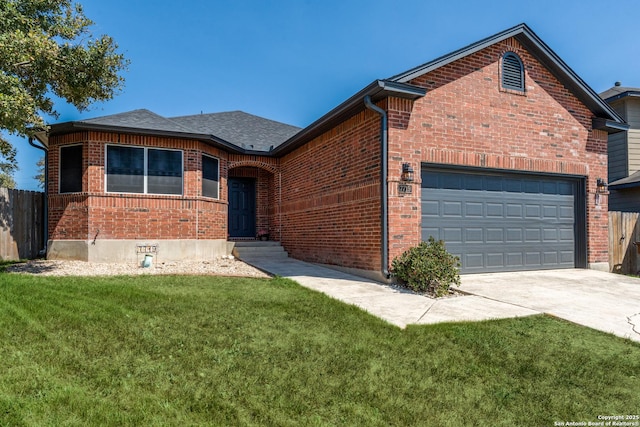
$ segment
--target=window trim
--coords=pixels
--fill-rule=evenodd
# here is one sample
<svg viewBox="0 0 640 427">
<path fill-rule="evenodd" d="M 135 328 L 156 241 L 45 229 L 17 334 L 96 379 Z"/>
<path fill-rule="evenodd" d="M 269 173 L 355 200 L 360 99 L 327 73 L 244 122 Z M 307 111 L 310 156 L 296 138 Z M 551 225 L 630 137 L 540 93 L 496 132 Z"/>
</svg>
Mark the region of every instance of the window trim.
<svg viewBox="0 0 640 427">
<path fill-rule="evenodd" d="M 105 145 L 104 178 L 104 192 L 107 194 L 124 194 L 141 195 L 164 196 L 184 197 L 184 179 L 185 175 L 184 154 L 184 150 L 180 149 L 146 146 L 125 144 L 107 143 Z M 108 191 L 108 146 L 121 147 L 143 149 L 143 192 L 134 192 Z M 165 193 L 148 193 L 148 150 L 159 150 L 180 152 L 181 156 L 181 194 Z"/>
<path fill-rule="evenodd" d="M 201 166 L 201 180 L 202 178 L 201 191 L 202 197 L 204 197 L 216 200 L 220 200 L 220 165 L 221 163 L 219 158 L 209 154 L 202 153 L 202 158 L 207 157 L 213 159 L 217 161 L 217 197 L 213 197 L 205 195 L 203 190 L 204 188 L 204 163 L 205 162 L 201 161 L 202 168 Z"/>
<path fill-rule="evenodd" d="M 501 58 L 500 71 L 500 89 L 507 91 L 511 91 L 519 93 L 525 93 L 526 91 L 524 64 L 522 60 L 518 54 L 512 51 L 508 51 L 503 54 Z M 508 58 L 512 58 L 516 61 L 518 65 L 519 71 L 520 86 L 505 84 L 505 60 Z"/>
<path fill-rule="evenodd" d="M 84 143 L 76 143 L 74 144 L 60 145 L 58 153 L 58 194 L 70 194 L 79 193 L 83 192 L 82 177 L 84 174 Z M 78 146 L 82 147 L 81 165 L 81 169 L 82 173 L 80 185 L 80 191 L 62 192 L 62 150 L 65 148 L 76 147 Z"/>
</svg>

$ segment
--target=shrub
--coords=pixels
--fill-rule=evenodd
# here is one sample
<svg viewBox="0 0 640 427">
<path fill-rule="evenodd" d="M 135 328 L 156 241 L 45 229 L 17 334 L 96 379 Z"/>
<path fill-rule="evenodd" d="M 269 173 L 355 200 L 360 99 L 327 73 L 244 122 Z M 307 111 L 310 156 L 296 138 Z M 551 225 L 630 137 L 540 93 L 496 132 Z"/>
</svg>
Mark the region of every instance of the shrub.
<svg viewBox="0 0 640 427">
<path fill-rule="evenodd" d="M 459 258 L 447 252 L 443 240 L 436 241 L 431 235 L 427 242 L 422 242 L 416 247 L 411 248 L 392 261 L 392 272 L 401 285 L 417 292 L 425 292 L 438 297 L 446 295 L 452 284 L 460 286 L 459 265 Z"/>
</svg>

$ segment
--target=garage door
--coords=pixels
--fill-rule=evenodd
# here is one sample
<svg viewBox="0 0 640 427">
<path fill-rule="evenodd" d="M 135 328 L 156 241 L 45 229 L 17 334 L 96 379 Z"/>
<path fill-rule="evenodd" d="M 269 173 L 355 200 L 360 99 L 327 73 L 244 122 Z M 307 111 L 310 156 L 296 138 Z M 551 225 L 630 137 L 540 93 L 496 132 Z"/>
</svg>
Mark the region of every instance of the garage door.
<svg viewBox="0 0 640 427">
<path fill-rule="evenodd" d="M 430 236 L 444 240 L 448 251 L 461 257 L 461 272 L 465 273 L 567 268 L 574 268 L 576 264 L 576 199 L 578 180 L 524 175 L 493 174 L 423 169 L 421 198 L 422 208 L 422 240 L 427 240 Z"/>
</svg>

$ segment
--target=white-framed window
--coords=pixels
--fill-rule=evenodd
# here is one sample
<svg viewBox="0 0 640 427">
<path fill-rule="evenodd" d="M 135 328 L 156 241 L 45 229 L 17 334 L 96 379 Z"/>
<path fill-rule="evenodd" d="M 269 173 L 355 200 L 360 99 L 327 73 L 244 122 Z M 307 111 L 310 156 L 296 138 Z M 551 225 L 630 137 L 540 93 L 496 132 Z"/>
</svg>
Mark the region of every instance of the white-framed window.
<svg viewBox="0 0 640 427">
<path fill-rule="evenodd" d="M 83 163 L 83 144 L 77 144 L 75 145 L 61 146 L 59 153 L 59 193 L 67 193 L 82 192 Z"/>
<path fill-rule="evenodd" d="M 202 194 L 204 197 L 219 198 L 219 159 L 206 155 L 202 155 Z"/>
<path fill-rule="evenodd" d="M 108 144 L 106 148 L 106 161 L 105 172 L 106 192 L 151 194 L 174 195 L 183 195 L 183 152 L 180 150 L 133 146 L 112 145 Z"/>
</svg>

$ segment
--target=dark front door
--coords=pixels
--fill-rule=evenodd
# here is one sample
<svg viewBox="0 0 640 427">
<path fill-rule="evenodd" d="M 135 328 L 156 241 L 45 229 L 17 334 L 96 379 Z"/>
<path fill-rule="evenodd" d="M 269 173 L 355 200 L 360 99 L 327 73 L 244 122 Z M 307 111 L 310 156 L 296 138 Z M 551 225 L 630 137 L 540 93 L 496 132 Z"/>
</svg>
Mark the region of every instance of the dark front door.
<svg viewBox="0 0 640 427">
<path fill-rule="evenodd" d="M 251 178 L 228 178 L 229 192 L 229 210 L 228 229 L 230 237 L 256 237 L 256 216 L 255 201 L 256 197 L 255 190 L 255 179 Z"/>
</svg>

